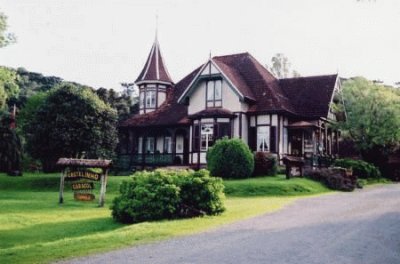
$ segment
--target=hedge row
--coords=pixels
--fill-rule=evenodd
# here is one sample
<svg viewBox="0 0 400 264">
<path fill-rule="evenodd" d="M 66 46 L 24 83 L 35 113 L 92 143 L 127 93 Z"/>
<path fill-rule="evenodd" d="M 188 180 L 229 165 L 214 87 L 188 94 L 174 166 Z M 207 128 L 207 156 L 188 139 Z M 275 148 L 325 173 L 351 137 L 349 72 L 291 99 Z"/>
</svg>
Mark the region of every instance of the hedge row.
<svg viewBox="0 0 400 264">
<path fill-rule="evenodd" d="M 350 169 L 351 168 L 353 172 L 353 175 L 357 176 L 357 177 L 362 179 L 373 178 L 379 178 L 381 177 L 381 173 L 377 167 L 372 164 L 369 163 L 361 160 L 343 159 L 336 159 L 333 165 L 339 167 Z"/>
</svg>

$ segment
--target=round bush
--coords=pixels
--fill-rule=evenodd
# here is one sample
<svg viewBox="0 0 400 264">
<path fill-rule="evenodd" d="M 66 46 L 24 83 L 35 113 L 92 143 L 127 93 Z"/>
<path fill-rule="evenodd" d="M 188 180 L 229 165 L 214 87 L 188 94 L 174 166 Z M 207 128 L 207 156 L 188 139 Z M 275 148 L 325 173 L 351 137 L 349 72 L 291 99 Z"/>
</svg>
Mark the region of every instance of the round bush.
<svg viewBox="0 0 400 264">
<path fill-rule="evenodd" d="M 254 168 L 254 158 L 252 153 L 247 144 L 246 144 L 241 140 L 236 138 L 232 139 L 225 138 L 217 140 L 213 147 L 209 148 L 207 155 L 207 165 L 212 175 L 218 176 L 224 178 L 246 178 L 251 176 L 253 172 Z"/>
<path fill-rule="evenodd" d="M 353 175 L 358 176 L 356 177 L 364 179 L 371 178 L 379 178 L 381 177 L 381 173 L 377 167 L 372 164 L 369 163 L 361 160 L 343 159 L 338 159 L 334 161 L 334 166 L 345 168 L 351 168 L 353 171 Z"/>
<path fill-rule="evenodd" d="M 222 179 L 210 176 L 208 171 L 202 169 L 198 172 L 188 171 L 157 170 L 153 172 L 139 172 L 134 175 L 131 182 L 123 182 L 120 188 L 120 195 L 114 199 L 111 207 L 112 211 L 112 215 L 115 220 L 125 223 L 134 223 L 146 221 L 183 217 L 193 217 L 207 214 L 212 215 L 218 214 L 224 211 L 223 200 L 224 195 Z"/>
<path fill-rule="evenodd" d="M 113 218 L 123 223 L 133 223 L 152 220 L 156 220 L 168 218 L 172 218 L 175 214 L 180 200 L 179 196 L 180 188 L 174 184 L 174 179 L 169 175 L 163 174 L 159 172 L 150 173 L 148 172 L 139 172 L 133 177 L 131 182 L 124 181 L 120 187 L 120 195 L 115 198 L 111 207 Z"/>
</svg>

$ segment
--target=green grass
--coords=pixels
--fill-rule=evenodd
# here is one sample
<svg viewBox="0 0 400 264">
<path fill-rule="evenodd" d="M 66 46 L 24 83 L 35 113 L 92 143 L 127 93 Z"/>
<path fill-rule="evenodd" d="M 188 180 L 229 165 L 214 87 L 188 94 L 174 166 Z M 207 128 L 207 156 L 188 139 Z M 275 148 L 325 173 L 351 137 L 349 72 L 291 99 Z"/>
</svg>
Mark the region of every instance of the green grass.
<svg viewBox="0 0 400 264">
<path fill-rule="evenodd" d="M 275 177 L 270 177 L 254 178 L 243 180 L 233 180 L 225 181 L 225 192 L 228 196 L 239 197 L 268 196 L 291 196 L 308 195 L 322 193 L 327 192 L 330 190 L 319 183 L 303 178 L 293 178 L 287 181 L 284 175 L 280 175 Z"/>
<path fill-rule="evenodd" d="M 224 214 L 217 216 L 168 221 L 147 222 L 131 225 L 123 225 L 113 221 L 109 208 L 111 200 L 117 195 L 119 183 L 129 177 L 109 177 L 105 208 L 97 208 L 97 200 L 92 202 L 78 202 L 73 200 L 73 194 L 68 185 L 65 189 L 65 204 L 58 205 L 59 174 L 26 174 L 22 177 L 10 177 L 0 174 L 0 263 L 43 263 L 98 252 L 102 252 L 131 245 L 135 245 L 198 232 L 242 219 L 277 210 L 299 198 L 295 195 L 314 194 L 328 191 L 319 184 L 303 179 L 294 179 L 287 181 L 281 176 L 242 180 L 225 180 L 226 190 L 229 194 L 225 202 L 227 210 Z M 99 189 L 97 185 L 95 194 L 97 199 Z"/>
</svg>

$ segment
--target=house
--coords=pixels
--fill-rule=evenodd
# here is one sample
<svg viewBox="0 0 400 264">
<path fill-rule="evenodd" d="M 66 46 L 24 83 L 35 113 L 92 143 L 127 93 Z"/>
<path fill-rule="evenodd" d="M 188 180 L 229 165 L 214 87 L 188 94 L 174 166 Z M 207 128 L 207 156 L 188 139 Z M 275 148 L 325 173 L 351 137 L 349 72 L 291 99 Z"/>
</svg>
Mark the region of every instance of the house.
<svg viewBox="0 0 400 264">
<path fill-rule="evenodd" d="M 264 151 L 273 153 L 280 159 L 285 155 L 301 156 L 310 158 L 317 155 L 337 155 L 340 132 L 329 126 L 339 118 L 345 118 L 342 112 L 337 110 L 342 102 L 339 76 L 338 74 L 295 78 L 277 79 L 249 53 L 244 53 L 212 57 L 177 83 L 171 79 L 160 51 L 160 46 L 156 38 L 145 65 L 135 82 L 139 89 L 140 112 L 119 124 L 120 138 L 119 158 L 126 167 L 138 166 L 156 166 L 174 164 L 183 164 L 197 167 L 206 164 L 206 153 L 216 140 L 225 136 L 241 138 L 254 151 Z"/>
</svg>

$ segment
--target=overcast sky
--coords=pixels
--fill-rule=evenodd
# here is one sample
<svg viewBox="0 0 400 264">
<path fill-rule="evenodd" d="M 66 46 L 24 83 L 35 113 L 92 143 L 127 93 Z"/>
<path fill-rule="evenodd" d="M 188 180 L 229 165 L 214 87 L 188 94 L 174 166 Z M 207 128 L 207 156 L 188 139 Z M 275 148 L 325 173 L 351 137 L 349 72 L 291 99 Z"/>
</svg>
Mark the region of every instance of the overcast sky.
<svg viewBox="0 0 400 264">
<path fill-rule="evenodd" d="M 176 82 L 208 59 L 210 51 L 215 56 L 248 51 L 263 64 L 268 64 L 275 53 L 284 53 L 292 63 L 292 67 L 304 76 L 337 73 L 344 77 L 359 75 L 372 79 L 380 79 L 390 84 L 400 79 L 400 0 L 357 1 L 353 0 L 273 0 L 229 1 L 207 0 L 198 1 L 178 0 L 0 0 L 0 10 L 8 16 L 9 29 L 17 35 L 18 43 L 0 50 L 0 65 L 15 67 L 24 67 L 28 70 L 61 77 L 66 80 L 74 81 L 94 87 L 120 88 L 119 82 L 131 82 L 135 80 L 144 64 L 154 40 L 156 24 L 156 14 L 158 14 L 158 37 L 163 55 L 172 78 Z"/>
</svg>

